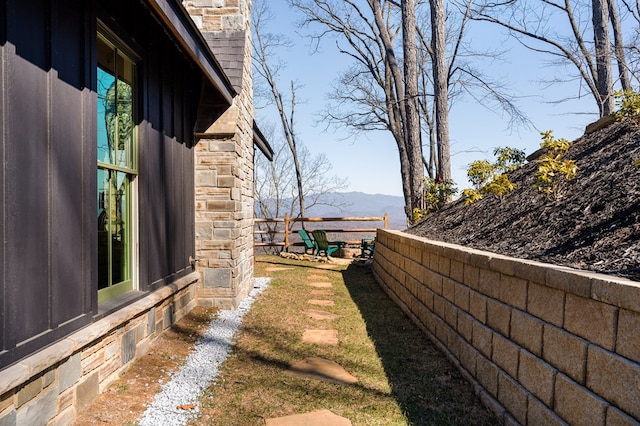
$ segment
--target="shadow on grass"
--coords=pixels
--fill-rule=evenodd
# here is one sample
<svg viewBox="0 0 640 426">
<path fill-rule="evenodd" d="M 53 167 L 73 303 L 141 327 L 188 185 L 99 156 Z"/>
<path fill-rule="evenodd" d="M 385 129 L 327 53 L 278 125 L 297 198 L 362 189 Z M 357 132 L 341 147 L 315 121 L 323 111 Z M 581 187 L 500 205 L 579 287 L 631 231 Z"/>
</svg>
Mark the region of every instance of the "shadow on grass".
<svg viewBox="0 0 640 426">
<path fill-rule="evenodd" d="M 294 375 L 289 364 L 277 359 L 254 352 L 248 355 L 255 362 L 265 366 L 269 366 L 273 368 L 276 368 L 283 372 L 288 372 Z M 349 384 L 337 383 L 329 379 L 324 379 L 317 377 L 311 380 L 317 380 L 322 382 L 342 386 L 345 390 L 347 387 L 356 388 L 369 395 L 376 397 L 385 398 L 387 394 L 378 390 L 365 386 L 357 382 Z M 301 387 L 302 392 L 308 393 L 308 384 L 304 383 Z M 290 390 L 293 385 L 290 383 L 285 384 Z"/>
<path fill-rule="evenodd" d="M 402 409 L 411 425 L 494 425 L 500 422 L 484 407 L 474 393 L 472 386 L 437 348 L 381 289 L 374 278 L 369 268 L 352 265 L 343 271 L 343 279 L 352 299 L 357 305 L 366 324 L 367 333 L 372 340 L 387 375 L 394 397 Z"/>
</svg>

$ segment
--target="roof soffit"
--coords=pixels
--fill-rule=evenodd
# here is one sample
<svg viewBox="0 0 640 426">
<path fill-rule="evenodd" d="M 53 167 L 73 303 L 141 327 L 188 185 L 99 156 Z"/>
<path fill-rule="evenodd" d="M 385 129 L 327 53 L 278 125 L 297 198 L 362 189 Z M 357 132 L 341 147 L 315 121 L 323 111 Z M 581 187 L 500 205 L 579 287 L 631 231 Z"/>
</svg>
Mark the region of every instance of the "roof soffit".
<svg viewBox="0 0 640 426">
<path fill-rule="evenodd" d="M 209 47 L 208 43 L 204 39 L 201 32 L 197 28 L 188 14 L 182 5 L 178 0 L 144 0 L 158 16 L 168 30 L 203 72 L 203 73 L 230 106 L 237 93 L 223 69 Z"/>
</svg>

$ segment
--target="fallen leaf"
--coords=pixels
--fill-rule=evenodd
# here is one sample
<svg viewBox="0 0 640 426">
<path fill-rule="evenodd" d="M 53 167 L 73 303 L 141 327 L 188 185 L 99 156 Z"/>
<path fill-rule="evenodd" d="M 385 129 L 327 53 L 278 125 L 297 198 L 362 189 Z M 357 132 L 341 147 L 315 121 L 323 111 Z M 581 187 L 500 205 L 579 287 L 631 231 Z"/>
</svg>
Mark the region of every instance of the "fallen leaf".
<svg viewBox="0 0 640 426">
<path fill-rule="evenodd" d="M 195 404 L 185 404 L 177 406 L 177 409 L 184 410 L 191 410 L 195 408 Z"/>
</svg>

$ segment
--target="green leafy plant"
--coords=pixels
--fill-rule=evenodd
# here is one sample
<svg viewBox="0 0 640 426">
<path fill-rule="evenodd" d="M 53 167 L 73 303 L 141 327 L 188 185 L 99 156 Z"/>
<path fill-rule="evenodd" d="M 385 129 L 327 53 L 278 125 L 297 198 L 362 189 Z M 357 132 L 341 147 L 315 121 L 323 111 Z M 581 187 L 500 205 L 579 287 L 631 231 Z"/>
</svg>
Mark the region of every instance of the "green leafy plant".
<svg viewBox="0 0 640 426">
<path fill-rule="evenodd" d="M 510 181 L 506 173 L 503 173 L 498 175 L 494 175 L 493 179 L 482 188 L 482 191 L 486 193 L 491 193 L 495 195 L 501 199 L 517 188 L 517 185 L 516 185 Z"/>
<path fill-rule="evenodd" d="M 625 118 L 636 118 L 640 117 L 640 94 L 632 90 L 625 91 L 619 90 L 614 92 L 614 96 L 616 105 L 616 110 L 613 115 L 617 122 Z"/>
<path fill-rule="evenodd" d="M 457 190 L 455 182 L 452 180 L 438 181 L 432 178 L 424 178 L 424 208 L 422 209 L 417 207 L 413 209 L 413 223 L 416 223 L 421 220 L 429 214 L 439 210 L 456 194 Z"/>
<path fill-rule="evenodd" d="M 464 199 L 465 205 L 468 205 L 476 202 L 480 200 L 484 197 L 480 190 L 471 188 L 467 188 L 462 191 L 462 198 Z"/>
<path fill-rule="evenodd" d="M 467 175 L 469 180 L 472 184 L 477 191 L 488 182 L 492 178 L 495 169 L 495 165 L 491 163 L 487 160 L 476 160 L 469 164 L 467 171 Z"/>
<path fill-rule="evenodd" d="M 574 160 L 562 160 L 571 145 L 569 141 L 565 139 L 554 139 L 552 131 L 541 132 L 542 140 L 541 147 L 546 150 L 544 155 L 536 161 L 538 166 L 535 176 L 536 180 L 534 187 L 539 191 L 544 193 L 549 196 L 554 193 L 557 194 L 559 180 L 563 177 L 566 181 L 570 181 L 575 178 L 578 168 Z"/>
<path fill-rule="evenodd" d="M 441 209 L 445 204 L 451 200 L 452 196 L 456 194 L 457 190 L 454 180 L 435 181 L 437 180 L 430 178 L 424 178 L 424 197 L 426 214 L 431 213 Z"/>
<path fill-rule="evenodd" d="M 471 204 L 483 198 L 485 194 L 492 194 L 501 199 L 516 188 L 517 186 L 508 179 L 507 173 L 517 169 L 525 163 L 526 157 L 524 151 L 515 148 L 505 147 L 499 147 L 494 149 L 493 153 L 497 160 L 492 163 L 487 160 L 477 160 L 471 163 L 467 170 L 467 175 L 474 188 L 463 190 L 462 195 L 466 205 Z"/>
<path fill-rule="evenodd" d="M 424 210 L 417 207 L 414 207 L 412 213 L 412 219 L 414 224 L 417 223 L 423 219 L 426 215 Z"/>
<path fill-rule="evenodd" d="M 494 154 L 497 158 L 496 162 L 494 166 L 496 170 L 505 173 L 510 172 L 519 168 L 526 162 L 526 155 L 524 151 L 515 148 L 507 147 L 499 147 L 494 149 Z"/>
</svg>

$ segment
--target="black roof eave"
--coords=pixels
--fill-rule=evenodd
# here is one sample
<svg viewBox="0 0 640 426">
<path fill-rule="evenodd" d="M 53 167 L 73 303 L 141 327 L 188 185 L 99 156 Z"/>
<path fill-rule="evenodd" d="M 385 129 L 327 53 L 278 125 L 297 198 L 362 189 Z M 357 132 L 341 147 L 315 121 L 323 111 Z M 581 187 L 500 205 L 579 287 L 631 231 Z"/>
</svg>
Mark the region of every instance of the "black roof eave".
<svg viewBox="0 0 640 426">
<path fill-rule="evenodd" d="M 198 66 L 206 77 L 230 106 L 237 93 L 226 75 L 205 41 L 199 29 L 198 29 L 186 10 L 178 0 L 145 0 L 150 7 L 164 24 L 169 32 L 173 35 L 178 43 Z"/>
<path fill-rule="evenodd" d="M 257 125 L 254 120 L 253 127 L 253 136 L 254 144 L 265 156 L 269 161 L 273 161 L 273 157 L 274 153 L 272 148 L 269 144 Z"/>
</svg>

